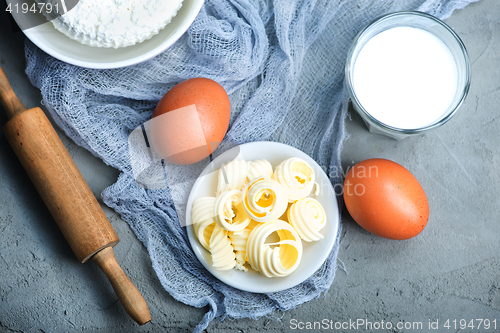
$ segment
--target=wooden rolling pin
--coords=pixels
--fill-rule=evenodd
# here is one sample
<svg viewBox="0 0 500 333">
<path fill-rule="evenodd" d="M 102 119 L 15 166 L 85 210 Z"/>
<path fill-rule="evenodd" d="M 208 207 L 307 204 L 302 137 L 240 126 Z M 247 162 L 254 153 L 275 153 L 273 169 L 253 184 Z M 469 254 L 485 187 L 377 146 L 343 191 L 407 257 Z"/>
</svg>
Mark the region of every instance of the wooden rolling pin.
<svg viewBox="0 0 500 333">
<path fill-rule="evenodd" d="M 12 89 L 1 67 L 0 68 L 0 101 L 4 107 L 9 119 L 3 128 L 5 134 L 9 142 L 35 186 L 59 227 L 79 260 L 83 263 L 91 259 L 100 267 L 109 280 L 117 296 L 127 313 L 138 323 L 142 325 L 151 320 L 149 309 L 144 299 L 138 290 L 125 274 L 119 265 L 114 254 L 112 247 L 119 242 L 119 238 L 71 157 L 46 116 L 40 108 L 27 109 L 18 99 Z"/>
</svg>

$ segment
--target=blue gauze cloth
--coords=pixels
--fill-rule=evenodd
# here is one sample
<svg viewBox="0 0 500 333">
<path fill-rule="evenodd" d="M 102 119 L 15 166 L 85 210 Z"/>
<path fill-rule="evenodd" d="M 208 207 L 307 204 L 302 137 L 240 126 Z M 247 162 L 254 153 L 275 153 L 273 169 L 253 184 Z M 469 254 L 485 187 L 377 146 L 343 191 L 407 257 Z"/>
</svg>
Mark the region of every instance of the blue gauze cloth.
<svg viewBox="0 0 500 333">
<path fill-rule="evenodd" d="M 128 136 L 132 130 L 149 120 L 156 103 L 175 84 L 192 77 L 208 77 L 220 83 L 230 95 L 232 110 L 230 127 L 225 140 L 237 144 L 260 140 L 278 141 L 298 148 L 308 154 L 327 170 L 333 185 L 342 183 L 340 153 L 345 135 L 344 124 L 348 101 L 344 87 L 344 68 L 347 52 L 354 37 L 361 28 L 380 15 L 403 10 L 419 10 L 443 19 L 451 15 L 453 9 L 462 8 L 472 1 L 458 0 L 403 0 L 381 1 L 357 0 L 207 0 L 193 24 L 176 43 L 162 54 L 144 63 L 121 69 L 95 70 L 78 67 L 61 62 L 44 53 L 30 42 L 26 43 L 27 73 L 32 83 L 41 90 L 44 104 L 56 122 L 69 137 L 111 166 L 121 171 L 118 181 L 102 193 L 104 202 L 118 212 L 147 248 L 153 266 L 162 285 L 175 299 L 192 306 L 210 308 L 194 331 L 200 332 L 215 318 L 257 318 L 294 308 L 328 290 L 333 281 L 337 265 L 339 238 L 323 266 L 303 283 L 287 290 L 268 294 L 255 294 L 237 290 L 215 279 L 200 263 L 190 248 L 186 231 L 178 222 L 172 199 L 174 195 L 185 196 L 191 188 L 185 186 L 169 190 L 147 190 L 137 185 L 133 177 L 128 151 Z M 179 176 L 194 178 L 202 166 L 185 167 Z"/>
</svg>

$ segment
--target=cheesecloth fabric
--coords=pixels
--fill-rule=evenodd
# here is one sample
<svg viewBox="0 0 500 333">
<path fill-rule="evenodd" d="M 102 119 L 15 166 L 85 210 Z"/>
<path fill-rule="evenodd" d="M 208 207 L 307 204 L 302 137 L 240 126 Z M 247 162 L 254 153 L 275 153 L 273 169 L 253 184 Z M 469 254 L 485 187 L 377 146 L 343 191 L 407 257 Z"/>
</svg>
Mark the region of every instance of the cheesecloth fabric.
<svg viewBox="0 0 500 333">
<path fill-rule="evenodd" d="M 342 183 L 340 153 L 345 136 L 344 122 L 347 112 L 347 98 L 344 87 L 344 65 L 348 49 L 356 33 L 365 25 L 380 15 L 401 10 L 418 10 L 446 19 L 454 9 L 462 8 L 472 1 L 460 0 L 350 0 L 207 0 L 193 24 L 180 40 L 162 54 L 147 62 L 126 68 L 107 70 L 94 70 L 72 66 L 50 57 L 28 41 L 26 45 L 27 74 L 34 85 L 41 89 L 44 104 L 57 123 L 69 137 L 111 166 L 122 171 L 117 182 L 102 193 L 103 201 L 120 214 L 147 248 L 154 268 L 162 285 L 175 299 L 195 307 L 208 306 L 209 310 L 194 331 L 200 332 L 215 318 L 257 318 L 294 308 L 325 293 L 332 284 L 336 270 L 339 238 L 324 265 L 302 284 L 284 291 L 268 294 L 255 294 L 237 290 L 219 281 L 204 269 L 190 248 L 185 228 L 178 223 L 172 197 L 186 197 L 192 183 L 204 165 L 199 164 L 178 169 L 179 183 L 167 190 L 149 190 L 137 185 L 133 177 L 128 151 L 128 134 L 149 119 L 158 100 L 176 83 L 192 77 L 208 77 L 221 83 L 230 95 L 232 110 L 230 127 L 225 140 L 234 144 L 260 140 L 278 141 L 298 148 L 310 155 L 328 172 L 333 185 Z"/>
</svg>

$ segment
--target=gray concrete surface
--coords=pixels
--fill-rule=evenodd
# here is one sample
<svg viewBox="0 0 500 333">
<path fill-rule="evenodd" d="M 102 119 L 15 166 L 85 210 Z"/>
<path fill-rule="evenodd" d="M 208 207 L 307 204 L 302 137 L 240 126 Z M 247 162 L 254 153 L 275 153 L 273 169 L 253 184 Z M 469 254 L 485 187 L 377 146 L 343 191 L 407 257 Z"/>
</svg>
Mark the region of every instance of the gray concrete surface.
<svg viewBox="0 0 500 333">
<path fill-rule="evenodd" d="M 462 38 L 469 52 L 472 64 L 472 86 L 467 100 L 455 117 L 443 127 L 423 135 L 396 141 L 367 132 L 360 118 L 355 113 L 346 124 L 351 137 L 345 142 L 343 153 L 344 168 L 369 157 L 389 158 L 406 166 L 420 181 L 428 196 L 431 214 L 427 227 L 419 236 L 407 241 L 390 241 L 368 234 L 344 213 L 344 226 L 339 258 L 345 264 L 346 272 L 339 269 L 330 291 L 321 298 L 307 303 L 292 311 L 275 315 L 282 319 L 238 320 L 213 321 L 208 328 L 207 332 L 286 332 L 297 331 L 295 324 L 327 320 L 344 326 L 343 332 L 365 331 L 398 332 L 500 332 L 500 195 L 500 0 L 483 0 L 455 13 L 447 21 Z M 153 321 L 139 328 L 124 312 L 105 277 L 93 263 L 80 264 L 70 249 L 10 148 L 4 136 L 0 133 L 0 332 L 190 332 L 201 319 L 206 309 L 196 309 L 176 301 L 162 289 L 151 266 L 147 252 L 126 224 L 110 209 L 103 207 L 121 239 L 115 250 L 118 261 L 143 294 L 150 307 Z M 24 73 L 23 33 L 12 33 L 3 13 L 0 17 L 0 62 L 22 102 L 28 107 L 39 106 L 41 98 L 39 92 L 31 86 Z M 96 196 L 116 179 L 118 174 L 58 132 Z M 374 328 L 353 330 L 350 322 L 365 320 L 371 322 Z M 393 324 L 393 330 L 374 329 L 383 322 Z M 463 318 L 468 326 L 473 319 L 474 328 L 459 329 Z M 489 330 L 477 325 L 487 319 L 492 323 Z M 397 323 L 403 323 L 403 329 L 396 329 Z M 0 124 L 7 120 L 2 114 Z M 415 327 L 404 330 L 404 325 Z M 444 326 L 448 319 L 450 328 Z"/>
</svg>

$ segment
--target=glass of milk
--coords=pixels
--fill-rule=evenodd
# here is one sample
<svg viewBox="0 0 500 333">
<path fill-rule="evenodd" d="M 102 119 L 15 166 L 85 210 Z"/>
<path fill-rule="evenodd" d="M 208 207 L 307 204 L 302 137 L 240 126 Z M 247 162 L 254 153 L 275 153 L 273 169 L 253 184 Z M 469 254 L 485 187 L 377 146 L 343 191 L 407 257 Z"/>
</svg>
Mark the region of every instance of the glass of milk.
<svg viewBox="0 0 500 333">
<path fill-rule="evenodd" d="M 360 114 L 371 132 L 383 134 L 396 139 L 401 139 L 442 125 L 449 120 L 463 102 L 468 92 L 470 83 L 470 63 L 465 46 L 455 32 L 442 21 L 430 15 L 419 12 L 397 12 L 378 18 L 358 33 L 349 51 L 346 66 L 346 83 L 354 109 Z"/>
</svg>

